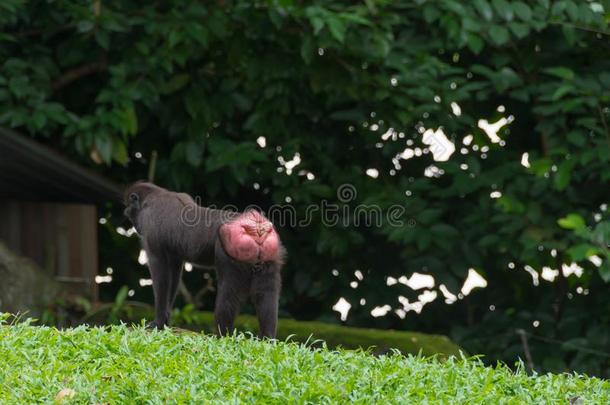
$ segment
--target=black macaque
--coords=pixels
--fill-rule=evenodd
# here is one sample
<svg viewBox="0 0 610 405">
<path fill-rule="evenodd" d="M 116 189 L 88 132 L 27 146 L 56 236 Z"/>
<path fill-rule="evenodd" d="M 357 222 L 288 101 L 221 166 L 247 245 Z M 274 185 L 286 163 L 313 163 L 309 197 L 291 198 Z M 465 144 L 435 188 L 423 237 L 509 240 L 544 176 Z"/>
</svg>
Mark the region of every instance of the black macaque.
<svg viewBox="0 0 610 405">
<path fill-rule="evenodd" d="M 251 210 L 241 213 L 201 207 L 188 194 L 172 192 L 151 183 L 138 182 L 126 188 L 124 195 L 125 213 L 137 231 L 148 257 L 148 264 L 153 283 L 155 303 L 155 320 L 149 326 L 162 328 L 168 324 L 185 260 L 197 264 L 215 265 L 218 282 L 215 306 L 215 319 L 217 330 L 221 335 L 233 332 L 234 320 L 242 303 L 250 297 L 256 309 L 259 322 L 259 337 L 275 338 L 278 313 L 278 305 L 281 283 L 280 272 L 285 256 L 285 252 L 278 235 L 270 221 L 257 211 Z"/>
</svg>

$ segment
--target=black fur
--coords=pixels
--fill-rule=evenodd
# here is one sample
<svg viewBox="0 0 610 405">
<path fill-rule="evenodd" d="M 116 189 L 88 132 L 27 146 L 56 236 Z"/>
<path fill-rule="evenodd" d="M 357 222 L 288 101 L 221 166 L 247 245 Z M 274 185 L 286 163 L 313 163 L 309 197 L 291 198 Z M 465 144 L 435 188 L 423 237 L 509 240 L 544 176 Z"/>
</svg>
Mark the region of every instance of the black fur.
<svg viewBox="0 0 610 405">
<path fill-rule="evenodd" d="M 280 274 L 283 259 L 273 262 L 262 263 L 256 266 L 239 262 L 228 256 L 218 238 L 218 230 L 221 225 L 237 217 L 238 213 L 200 207 L 188 194 L 172 192 L 148 182 L 138 182 L 128 187 L 124 194 L 125 214 L 136 228 L 148 257 L 148 264 L 153 282 L 155 301 L 155 319 L 151 326 L 162 328 L 168 324 L 171 310 L 174 304 L 184 261 L 201 264 L 215 265 L 218 279 L 218 284 L 215 308 L 215 319 L 217 328 L 220 334 L 231 333 L 234 327 L 234 320 L 242 303 L 248 298 L 252 300 L 257 312 L 260 336 L 274 338 L 276 334 L 278 305 L 281 282 Z M 285 250 L 280 246 L 282 259 Z"/>
</svg>

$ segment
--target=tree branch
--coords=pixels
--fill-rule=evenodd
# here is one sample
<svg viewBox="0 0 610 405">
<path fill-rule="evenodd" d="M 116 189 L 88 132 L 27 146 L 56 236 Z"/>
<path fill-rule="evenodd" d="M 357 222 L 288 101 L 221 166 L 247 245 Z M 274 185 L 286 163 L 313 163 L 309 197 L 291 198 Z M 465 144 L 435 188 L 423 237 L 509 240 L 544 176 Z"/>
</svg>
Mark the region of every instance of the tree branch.
<svg viewBox="0 0 610 405">
<path fill-rule="evenodd" d="M 9 35 L 12 35 L 18 38 L 27 38 L 45 35 L 46 34 L 49 38 L 57 34 L 68 31 L 74 28 L 74 24 L 67 24 L 62 26 L 61 26 L 50 32 L 44 28 L 40 28 L 28 30 L 9 33 Z"/>
<path fill-rule="evenodd" d="M 590 27 L 584 26 L 579 25 L 571 23 L 559 21 L 548 21 L 549 24 L 554 25 L 559 25 L 568 27 L 580 30 L 594 33 L 609 36 L 610 32 L 596 30 Z"/>
<path fill-rule="evenodd" d="M 524 331 L 526 330 L 521 329 L 517 329 L 516 332 L 519 337 L 520 337 L 527 363 L 528 366 L 531 372 L 535 371 L 534 370 L 534 364 L 529 347 L 529 345 L 527 339 L 527 332 Z"/>
<path fill-rule="evenodd" d="M 57 91 L 77 80 L 89 75 L 100 72 L 105 70 L 107 66 L 107 61 L 105 57 L 95 62 L 90 63 L 82 65 L 67 71 L 60 77 L 52 83 L 52 87 L 53 91 Z"/>
</svg>

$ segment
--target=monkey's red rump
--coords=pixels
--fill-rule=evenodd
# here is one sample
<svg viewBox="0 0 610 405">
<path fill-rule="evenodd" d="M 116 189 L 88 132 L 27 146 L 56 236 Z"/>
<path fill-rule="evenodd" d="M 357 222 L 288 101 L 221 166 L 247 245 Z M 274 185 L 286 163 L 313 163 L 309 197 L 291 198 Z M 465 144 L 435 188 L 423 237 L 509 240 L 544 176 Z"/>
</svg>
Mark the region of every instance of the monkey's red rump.
<svg viewBox="0 0 610 405">
<path fill-rule="evenodd" d="M 279 238 L 272 224 L 266 218 L 256 211 L 248 211 L 238 217 L 230 222 L 221 226 L 219 230 L 222 244 L 226 252 L 235 259 L 242 262 L 251 263 L 265 262 L 278 260 L 279 252 Z"/>
</svg>

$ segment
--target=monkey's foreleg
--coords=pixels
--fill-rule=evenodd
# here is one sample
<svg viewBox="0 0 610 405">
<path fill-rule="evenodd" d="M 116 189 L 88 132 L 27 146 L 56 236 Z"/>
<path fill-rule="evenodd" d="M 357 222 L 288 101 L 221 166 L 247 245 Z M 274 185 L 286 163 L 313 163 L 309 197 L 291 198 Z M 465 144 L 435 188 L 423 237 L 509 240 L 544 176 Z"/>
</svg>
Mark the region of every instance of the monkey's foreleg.
<svg viewBox="0 0 610 405">
<path fill-rule="evenodd" d="M 168 263 L 168 270 L 170 273 L 169 287 L 168 298 L 168 322 L 169 320 L 169 316 L 174 306 L 179 284 L 182 276 L 183 265 L 184 267 L 183 261 L 176 257 L 177 258 L 171 258 Z"/>
<path fill-rule="evenodd" d="M 171 273 L 168 265 L 168 261 L 163 256 L 147 252 L 148 254 L 148 265 L 153 283 L 153 287 L 155 306 L 155 318 L 153 322 L 149 324 L 150 327 L 163 328 L 168 324 L 169 318 L 170 287 Z"/>
</svg>

